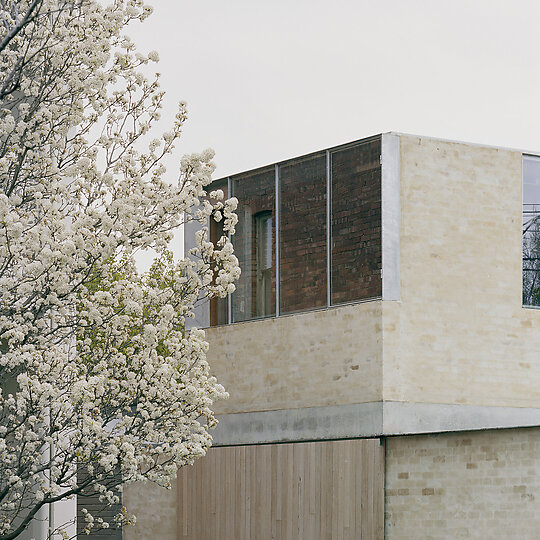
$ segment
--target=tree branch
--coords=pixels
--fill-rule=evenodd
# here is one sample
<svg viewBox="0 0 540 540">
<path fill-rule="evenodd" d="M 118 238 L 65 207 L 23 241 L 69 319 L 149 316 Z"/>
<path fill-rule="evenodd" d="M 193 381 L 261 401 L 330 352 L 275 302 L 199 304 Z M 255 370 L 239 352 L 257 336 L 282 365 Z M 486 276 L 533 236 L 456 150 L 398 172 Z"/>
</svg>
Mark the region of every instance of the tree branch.
<svg viewBox="0 0 540 540">
<path fill-rule="evenodd" d="M 33 13 L 37 6 L 42 4 L 43 0 L 33 0 L 31 4 L 28 8 L 26 13 L 5 36 L 0 43 L 0 53 L 7 48 L 9 44 L 21 30 L 39 14 L 39 9 L 34 16 Z"/>
</svg>

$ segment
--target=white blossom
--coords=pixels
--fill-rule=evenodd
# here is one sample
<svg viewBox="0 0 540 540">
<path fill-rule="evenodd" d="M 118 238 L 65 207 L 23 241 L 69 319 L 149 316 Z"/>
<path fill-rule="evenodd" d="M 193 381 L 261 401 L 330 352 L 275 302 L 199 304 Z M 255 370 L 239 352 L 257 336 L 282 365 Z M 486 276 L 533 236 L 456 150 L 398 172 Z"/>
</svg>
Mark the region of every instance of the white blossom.
<svg viewBox="0 0 540 540">
<path fill-rule="evenodd" d="M 185 331 L 185 322 L 199 299 L 230 294 L 241 271 L 228 237 L 237 223 L 235 199 L 224 200 L 222 191 L 205 195 L 214 167 L 210 149 L 181 159 L 177 184 L 166 180 L 162 158 L 174 150 L 188 113 L 182 101 L 169 130 L 158 138 L 151 131 L 152 123 L 159 118 L 163 97 L 158 76 L 150 80 L 138 70 L 141 65 L 159 60 L 156 52 L 140 55 L 124 31 L 131 20 L 144 20 L 152 11 L 140 0 L 41 0 L 23 26 L 21 16 L 34 4 L 29 0 L 0 4 L 4 24 L 0 28 L 0 382 L 0 464 L 0 540 L 16 536 L 29 521 L 33 511 L 55 500 L 97 491 L 107 504 L 117 504 L 118 470 L 124 482 L 148 479 L 168 487 L 178 468 L 204 455 L 212 441 L 207 429 L 217 424 L 211 408 L 214 401 L 228 395 L 212 375 L 205 357 L 208 347 L 203 330 Z M 190 259 L 175 261 L 166 249 L 176 228 L 189 220 L 199 220 L 203 225 Z M 159 258 L 147 275 L 138 274 L 133 257 L 137 251 L 151 247 Z M 208 239 L 208 219 L 222 219 L 225 233 L 214 246 Z M 85 512 L 86 531 L 110 525 Z M 127 524 L 135 521 L 125 508 L 116 519 Z M 89 473 L 85 482 L 77 475 L 78 467 Z"/>
</svg>

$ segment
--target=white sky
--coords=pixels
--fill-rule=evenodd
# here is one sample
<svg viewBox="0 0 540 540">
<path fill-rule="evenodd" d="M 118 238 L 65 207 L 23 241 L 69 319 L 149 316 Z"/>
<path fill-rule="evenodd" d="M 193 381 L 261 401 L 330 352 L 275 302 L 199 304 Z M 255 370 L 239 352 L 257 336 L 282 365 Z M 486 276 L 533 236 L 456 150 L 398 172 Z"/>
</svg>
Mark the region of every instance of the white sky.
<svg viewBox="0 0 540 540">
<path fill-rule="evenodd" d="M 143 51 L 158 50 L 161 58 L 162 87 L 168 92 L 165 116 L 174 114 L 176 101 L 187 100 L 190 116 L 179 152 L 184 153 L 211 147 L 216 150 L 216 178 L 279 160 L 389 130 L 540 151 L 540 2 L 536 0 L 333 0 L 228 0 L 150 0 L 156 10 L 150 19 L 131 32 Z"/>
<path fill-rule="evenodd" d="M 173 116 L 177 100 L 187 100 L 190 117 L 176 156 L 210 147 L 216 151 L 216 178 L 388 130 L 540 151 L 540 2 L 536 0 L 227 0 L 150 0 L 156 11 L 146 23 L 133 28 L 132 34 L 143 52 L 156 49 L 161 57 L 162 88 L 168 92 L 164 118 Z"/>
</svg>

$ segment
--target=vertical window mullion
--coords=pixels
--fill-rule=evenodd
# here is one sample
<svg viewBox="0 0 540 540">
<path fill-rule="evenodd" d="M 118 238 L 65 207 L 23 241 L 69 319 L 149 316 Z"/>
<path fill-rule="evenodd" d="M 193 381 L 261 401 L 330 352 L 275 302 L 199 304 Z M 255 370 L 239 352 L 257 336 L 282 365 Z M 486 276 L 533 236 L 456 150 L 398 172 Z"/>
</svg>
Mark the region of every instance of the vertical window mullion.
<svg viewBox="0 0 540 540">
<path fill-rule="evenodd" d="M 279 170 L 279 166 L 277 163 L 275 166 L 275 216 L 276 224 L 275 222 L 276 248 L 276 284 L 275 288 L 276 292 L 276 317 L 279 317 L 281 312 L 280 299 L 280 193 Z"/>
<path fill-rule="evenodd" d="M 232 324 L 232 295 L 230 292 L 227 296 L 227 320 L 228 324 Z M 228 199 L 234 196 L 232 192 L 232 187 L 233 189 L 231 177 L 228 177 L 227 179 Z M 228 231 L 228 237 L 229 241 L 232 241 L 232 236 L 230 231 Z"/>
<path fill-rule="evenodd" d="M 331 154 L 328 149 L 326 152 L 326 265 L 327 287 L 327 306 L 331 307 L 331 228 Z"/>
</svg>

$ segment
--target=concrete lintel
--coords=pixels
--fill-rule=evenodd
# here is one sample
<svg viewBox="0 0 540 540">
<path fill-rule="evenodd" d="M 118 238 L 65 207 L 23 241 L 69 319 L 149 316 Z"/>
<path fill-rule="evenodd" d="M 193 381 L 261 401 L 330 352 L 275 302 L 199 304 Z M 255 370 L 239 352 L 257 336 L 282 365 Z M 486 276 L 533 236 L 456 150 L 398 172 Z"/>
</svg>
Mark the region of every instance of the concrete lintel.
<svg viewBox="0 0 540 540">
<path fill-rule="evenodd" d="M 385 402 L 383 410 L 383 431 L 385 435 L 413 434 L 437 432 L 444 432 L 507 428 L 540 426 L 540 408 L 530 408 L 464 405 L 456 404 Z"/>
<path fill-rule="evenodd" d="M 370 402 L 357 404 L 228 414 L 218 416 L 219 425 L 213 432 L 214 446 L 220 446 L 284 442 L 357 438 L 430 433 L 540 426 L 540 408 L 499 407 L 427 403 L 384 402 Z"/>
<path fill-rule="evenodd" d="M 253 412 L 218 415 L 219 425 L 212 433 L 214 446 L 317 440 L 325 440 L 347 438 L 368 437 L 381 432 L 382 424 L 382 402 L 377 402 L 359 404 Z"/>
</svg>

